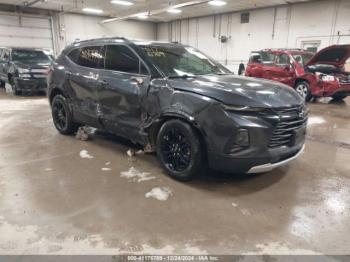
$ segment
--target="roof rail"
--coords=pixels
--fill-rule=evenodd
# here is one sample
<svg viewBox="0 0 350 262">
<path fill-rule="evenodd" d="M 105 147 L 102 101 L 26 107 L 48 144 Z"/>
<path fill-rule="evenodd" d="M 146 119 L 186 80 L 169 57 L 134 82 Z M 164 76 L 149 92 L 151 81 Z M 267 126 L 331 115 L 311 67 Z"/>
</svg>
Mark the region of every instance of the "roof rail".
<svg viewBox="0 0 350 262">
<path fill-rule="evenodd" d="M 292 50 L 297 51 L 306 51 L 305 49 L 299 48 L 268 48 L 263 50 L 278 51 L 294 51 Z"/>
<path fill-rule="evenodd" d="M 73 43 L 82 43 L 90 41 L 99 40 L 103 40 L 118 39 L 122 40 L 129 41 L 127 38 L 123 37 L 101 37 L 99 38 L 94 38 L 81 40 L 79 39 L 74 40 Z"/>
</svg>

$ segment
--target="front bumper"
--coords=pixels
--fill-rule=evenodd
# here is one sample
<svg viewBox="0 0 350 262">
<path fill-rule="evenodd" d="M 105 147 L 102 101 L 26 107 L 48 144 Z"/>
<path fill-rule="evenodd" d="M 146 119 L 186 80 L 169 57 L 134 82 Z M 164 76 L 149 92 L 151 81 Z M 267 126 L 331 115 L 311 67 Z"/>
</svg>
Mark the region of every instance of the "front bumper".
<svg viewBox="0 0 350 262">
<path fill-rule="evenodd" d="M 304 143 L 297 146 L 291 148 L 285 147 L 277 149 L 269 149 L 265 150 L 258 155 L 247 157 L 243 157 L 227 156 L 219 154 L 213 154 L 209 153 L 208 157 L 209 165 L 212 169 L 224 172 L 231 173 L 247 173 L 247 174 L 268 172 L 276 168 L 287 164 L 291 161 L 295 159 L 300 156 L 304 149 L 305 146 Z"/>
<path fill-rule="evenodd" d="M 15 78 L 16 88 L 19 91 L 37 92 L 44 91 L 47 89 L 47 83 L 46 78 L 40 79 L 27 79 Z"/>
<path fill-rule="evenodd" d="M 350 96 L 350 84 L 342 84 L 344 85 L 340 85 L 340 88 L 333 92 L 331 96 Z"/>
<path fill-rule="evenodd" d="M 275 163 L 271 163 L 255 166 L 249 169 L 247 173 L 250 174 L 259 173 L 263 173 L 271 171 L 274 169 L 285 165 L 299 157 L 303 152 L 305 148 L 305 145 L 303 145 L 303 147 L 293 156 L 289 158 L 279 162 Z"/>
<path fill-rule="evenodd" d="M 250 115 L 245 115 L 234 113 L 216 114 L 215 128 L 206 128 L 207 134 L 208 162 L 211 169 L 229 173 L 256 173 L 267 172 L 275 168 L 286 164 L 300 155 L 304 147 L 307 121 L 307 114 L 303 117 L 299 117 L 299 112 L 281 112 L 279 117 L 272 114 L 265 114 L 264 116 Z M 238 129 L 244 129 L 249 130 L 249 146 L 243 147 L 237 150 L 230 150 L 234 148 L 232 141 Z M 288 136 L 288 140 L 283 142 L 286 136 Z M 282 142 L 276 145 L 276 141 Z"/>
</svg>

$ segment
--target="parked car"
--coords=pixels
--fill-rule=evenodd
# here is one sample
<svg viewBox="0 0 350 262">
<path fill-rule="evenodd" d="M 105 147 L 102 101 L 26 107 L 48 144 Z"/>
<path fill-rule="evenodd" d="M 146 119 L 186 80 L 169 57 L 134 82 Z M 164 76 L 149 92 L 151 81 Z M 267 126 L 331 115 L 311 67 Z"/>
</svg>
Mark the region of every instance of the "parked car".
<svg viewBox="0 0 350 262">
<path fill-rule="evenodd" d="M 150 151 L 156 151 L 159 159 L 166 172 L 173 178 L 184 181 L 199 175 L 208 164 L 210 168 L 233 173 L 252 173 L 267 172 L 296 158 L 303 150 L 308 111 L 302 98 L 290 87 L 274 82 L 235 76 L 226 68 L 194 48 L 175 43 L 164 43 L 131 41 L 121 38 L 105 38 L 74 43 L 62 51 L 48 77 L 48 96 L 51 106 L 54 125 L 63 135 L 75 133 L 79 125 L 88 125 L 126 138 L 142 145 Z"/>
<path fill-rule="evenodd" d="M 46 92 L 47 86 L 46 80 L 50 65 L 52 64 L 52 60 L 45 54 L 43 50 L 30 48 L 4 48 L 4 49 L 0 58 L 0 78 L 1 84 L 3 87 L 7 81 L 12 87 L 14 94 L 18 95 L 24 92 Z"/>
<path fill-rule="evenodd" d="M 1 78 L 0 80 L 0 88 L 5 88 L 5 82 L 1 81 Z M 0 58 L 1 58 L 4 48 L 5 47 L 0 47 Z"/>
<path fill-rule="evenodd" d="M 298 93 L 307 101 L 314 97 L 332 97 L 335 99 L 343 99 L 350 94 L 350 74 L 344 70 L 344 65 L 346 61 L 350 56 L 350 45 L 334 45 L 326 48 L 315 54 L 299 49 L 268 49 L 251 53 L 247 68 L 245 74 L 248 76 L 274 80 L 288 85 L 295 88 Z"/>
</svg>

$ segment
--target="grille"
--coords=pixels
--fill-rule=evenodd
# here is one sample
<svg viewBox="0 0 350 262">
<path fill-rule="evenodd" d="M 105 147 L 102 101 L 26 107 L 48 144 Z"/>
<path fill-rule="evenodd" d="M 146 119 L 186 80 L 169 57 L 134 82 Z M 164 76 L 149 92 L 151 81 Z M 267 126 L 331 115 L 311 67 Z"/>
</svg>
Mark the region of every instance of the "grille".
<svg viewBox="0 0 350 262">
<path fill-rule="evenodd" d="M 31 69 L 31 71 L 30 71 L 32 75 L 33 78 L 45 78 L 47 77 L 48 69 Z"/>
<path fill-rule="evenodd" d="M 303 105 L 301 106 L 292 107 L 286 108 L 279 108 L 274 110 L 280 115 L 280 119 L 279 123 L 275 127 L 273 133 L 270 139 L 269 147 L 272 148 L 283 146 L 288 146 L 292 143 L 294 136 L 294 131 L 299 129 L 306 125 L 307 120 L 308 116 L 308 109 Z"/>
</svg>

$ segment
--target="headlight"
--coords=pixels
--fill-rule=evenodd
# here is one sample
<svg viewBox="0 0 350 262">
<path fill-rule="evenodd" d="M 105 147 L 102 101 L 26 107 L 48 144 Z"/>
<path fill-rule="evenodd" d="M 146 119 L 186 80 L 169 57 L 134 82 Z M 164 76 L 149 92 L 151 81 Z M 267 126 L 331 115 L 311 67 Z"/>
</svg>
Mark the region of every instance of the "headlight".
<svg viewBox="0 0 350 262">
<path fill-rule="evenodd" d="M 336 78 L 334 76 L 325 74 L 319 74 L 319 79 L 322 81 L 331 82 L 336 80 Z"/>
<path fill-rule="evenodd" d="M 28 69 L 18 68 L 18 73 L 21 74 L 29 73 L 31 71 Z"/>
<path fill-rule="evenodd" d="M 31 78 L 31 75 L 29 74 L 19 74 L 19 78 Z"/>
<path fill-rule="evenodd" d="M 252 107 L 246 106 L 242 106 L 228 105 L 222 104 L 223 109 L 227 111 L 245 112 L 259 112 L 264 110 L 266 108 Z"/>
</svg>

